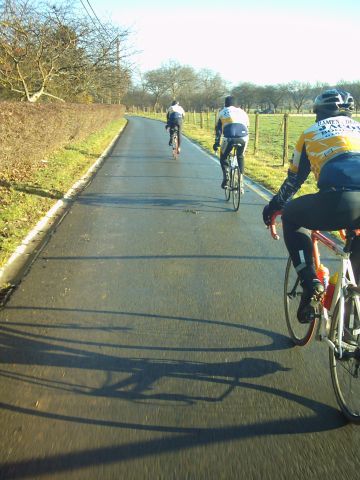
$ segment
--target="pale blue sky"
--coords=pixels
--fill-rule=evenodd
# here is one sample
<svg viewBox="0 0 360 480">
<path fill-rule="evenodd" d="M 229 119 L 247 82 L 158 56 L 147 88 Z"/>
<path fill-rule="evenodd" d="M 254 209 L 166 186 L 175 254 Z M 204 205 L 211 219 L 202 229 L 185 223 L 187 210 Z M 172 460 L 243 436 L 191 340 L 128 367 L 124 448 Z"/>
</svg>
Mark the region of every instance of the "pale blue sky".
<svg viewBox="0 0 360 480">
<path fill-rule="evenodd" d="M 224 1 L 204 0 L 182 0 L 178 2 L 167 0 L 88 0 L 100 20 L 132 28 L 131 42 L 140 53 L 133 58 L 142 72 L 159 67 L 170 59 L 176 60 L 183 65 L 190 65 L 196 69 L 207 68 L 220 73 L 223 78 L 234 84 L 248 80 L 259 85 L 285 83 L 295 80 L 312 83 L 321 82 L 335 83 L 340 80 L 356 81 L 360 79 L 359 42 L 360 0 L 268 0 L 228 0 Z"/>
</svg>

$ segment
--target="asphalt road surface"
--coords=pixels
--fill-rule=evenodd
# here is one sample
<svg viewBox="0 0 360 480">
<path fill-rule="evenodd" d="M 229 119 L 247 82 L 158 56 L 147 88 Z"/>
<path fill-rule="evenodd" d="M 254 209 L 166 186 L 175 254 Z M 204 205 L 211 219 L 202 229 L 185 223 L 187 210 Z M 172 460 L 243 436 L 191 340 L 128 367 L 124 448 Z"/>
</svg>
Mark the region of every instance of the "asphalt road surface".
<svg viewBox="0 0 360 480">
<path fill-rule="evenodd" d="M 214 159 L 185 138 L 179 161 L 172 160 L 163 123 L 133 117 L 110 155 L 90 185 L 81 194 L 0 315 L 0 361 L 1 479 L 277 479 L 359 478 L 360 428 L 346 423 L 337 406 L 331 384 L 326 346 L 316 342 L 302 349 L 292 347 L 285 326 L 282 299 L 282 286 L 286 257 L 285 243 L 271 240 L 260 215 L 265 201 L 248 183 L 238 214 L 224 200 L 220 168 Z"/>
</svg>

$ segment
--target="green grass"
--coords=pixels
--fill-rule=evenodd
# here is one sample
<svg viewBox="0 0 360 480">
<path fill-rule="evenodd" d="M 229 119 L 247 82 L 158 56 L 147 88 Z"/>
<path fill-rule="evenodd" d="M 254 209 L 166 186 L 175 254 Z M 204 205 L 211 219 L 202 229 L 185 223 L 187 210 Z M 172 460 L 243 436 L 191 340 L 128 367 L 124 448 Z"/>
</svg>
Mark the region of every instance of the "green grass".
<svg viewBox="0 0 360 480">
<path fill-rule="evenodd" d="M 0 266 L 4 265 L 9 257 L 31 229 L 58 199 L 62 198 L 75 181 L 81 177 L 103 152 L 108 146 L 115 136 L 127 123 L 124 118 L 109 124 L 105 129 L 90 136 L 83 142 L 69 145 L 46 159 L 39 170 L 24 182 L 13 182 L 0 185 L 0 191 L 2 199 L 2 208 L 0 212 Z"/>
</svg>

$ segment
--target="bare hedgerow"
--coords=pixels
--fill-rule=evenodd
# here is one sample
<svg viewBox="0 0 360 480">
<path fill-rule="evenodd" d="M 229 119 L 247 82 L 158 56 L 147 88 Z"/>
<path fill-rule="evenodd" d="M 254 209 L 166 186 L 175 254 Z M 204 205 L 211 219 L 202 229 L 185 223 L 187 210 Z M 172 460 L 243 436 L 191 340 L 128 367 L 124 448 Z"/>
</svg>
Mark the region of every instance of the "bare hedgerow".
<svg viewBox="0 0 360 480">
<path fill-rule="evenodd" d="M 102 129 L 109 123 L 122 117 L 125 108 L 119 105 L 54 104 L 41 104 L 6 102 L 0 102 L 0 183 L 22 180 L 29 177 L 51 153 L 73 142 L 80 141 L 93 133 Z"/>
</svg>

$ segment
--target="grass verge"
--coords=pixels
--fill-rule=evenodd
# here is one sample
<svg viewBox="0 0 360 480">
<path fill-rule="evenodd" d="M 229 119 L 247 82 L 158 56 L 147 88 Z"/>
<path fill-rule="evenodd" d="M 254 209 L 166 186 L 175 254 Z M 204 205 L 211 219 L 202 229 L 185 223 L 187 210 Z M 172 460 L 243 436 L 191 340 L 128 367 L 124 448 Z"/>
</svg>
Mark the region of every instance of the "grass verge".
<svg viewBox="0 0 360 480">
<path fill-rule="evenodd" d="M 42 167 L 22 181 L 10 182 L 3 181 L 0 185 L 0 267 L 4 266 L 9 257 L 27 234 L 58 199 L 62 198 L 75 181 L 80 178 L 105 150 L 116 135 L 126 125 L 126 120 L 122 118 L 109 124 L 106 128 L 90 136 L 82 142 L 70 144 L 42 161 Z"/>
</svg>

